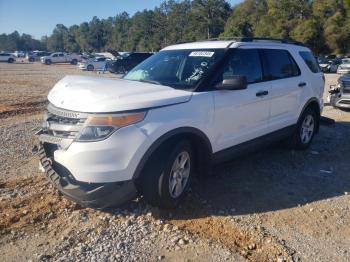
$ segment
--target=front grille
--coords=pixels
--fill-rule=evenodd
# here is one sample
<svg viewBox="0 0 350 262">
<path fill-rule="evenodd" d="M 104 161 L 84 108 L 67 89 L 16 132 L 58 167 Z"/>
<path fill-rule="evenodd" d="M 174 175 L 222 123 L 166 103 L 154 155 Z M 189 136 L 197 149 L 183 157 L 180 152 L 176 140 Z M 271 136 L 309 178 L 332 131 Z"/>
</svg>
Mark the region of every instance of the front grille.
<svg viewBox="0 0 350 262">
<path fill-rule="evenodd" d="M 53 136 L 57 138 L 63 138 L 74 139 L 82 127 L 85 121 L 85 119 L 76 119 L 64 117 L 52 114 L 53 113 L 48 112 L 46 121 L 47 127 L 47 134 Z"/>
<path fill-rule="evenodd" d="M 82 128 L 87 117 L 87 115 L 83 113 L 75 112 L 61 109 L 57 108 L 50 104 L 48 107 L 48 112 L 45 113 L 43 125 L 43 129 L 40 135 L 40 140 L 45 143 L 55 144 L 62 148 L 67 148 L 73 141 L 75 139 Z"/>
<path fill-rule="evenodd" d="M 343 93 L 350 93 L 350 81 L 344 81 L 343 79 L 342 83 L 343 87 Z"/>
</svg>

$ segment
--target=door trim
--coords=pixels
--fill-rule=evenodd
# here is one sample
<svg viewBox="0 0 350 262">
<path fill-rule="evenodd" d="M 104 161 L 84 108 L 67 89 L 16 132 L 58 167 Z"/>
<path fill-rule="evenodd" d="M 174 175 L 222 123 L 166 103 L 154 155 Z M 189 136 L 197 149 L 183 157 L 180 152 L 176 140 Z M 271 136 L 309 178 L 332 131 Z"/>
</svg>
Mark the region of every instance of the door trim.
<svg viewBox="0 0 350 262">
<path fill-rule="evenodd" d="M 296 128 L 296 124 L 281 129 L 254 139 L 234 146 L 214 153 L 213 156 L 213 163 L 215 164 L 223 162 L 230 160 L 239 156 L 246 155 L 274 142 L 280 141 L 292 135 Z"/>
</svg>

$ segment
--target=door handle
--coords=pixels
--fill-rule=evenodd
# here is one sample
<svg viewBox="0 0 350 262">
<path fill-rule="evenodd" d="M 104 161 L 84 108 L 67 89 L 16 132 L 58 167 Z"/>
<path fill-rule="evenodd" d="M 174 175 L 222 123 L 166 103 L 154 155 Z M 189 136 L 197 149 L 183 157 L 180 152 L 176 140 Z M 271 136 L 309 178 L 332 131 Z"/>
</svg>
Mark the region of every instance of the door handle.
<svg viewBox="0 0 350 262">
<path fill-rule="evenodd" d="M 264 91 L 260 91 L 257 93 L 256 94 L 257 97 L 260 97 L 268 95 L 269 92 L 266 90 Z"/>
<path fill-rule="evenodd" d="M 306 84 L 305 82 L 302 82 L 298 84 L 299 87 L 303 87 L 307 85 Z"/>
</svg>

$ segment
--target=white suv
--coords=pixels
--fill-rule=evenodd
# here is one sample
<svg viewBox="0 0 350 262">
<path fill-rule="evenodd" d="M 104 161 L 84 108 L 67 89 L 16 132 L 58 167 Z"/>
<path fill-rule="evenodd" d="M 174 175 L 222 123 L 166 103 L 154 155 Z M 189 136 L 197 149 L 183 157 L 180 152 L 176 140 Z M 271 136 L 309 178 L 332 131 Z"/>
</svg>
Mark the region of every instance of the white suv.
<svg viewBox="0 0 350 262">
<path fill-rule="evenodd" d="M 48 95 L 49 102 L 48 111 L 45 115 L 43 127 L 38 133 L 40 137 L 40 160 L 42 168 L 52 183 L 65 195 L 83 205 L 101 208 L 120 204 L 141 194 L 152 205 L 167 208 L 175 207 L 185 195 L 194 175 L 201 176 L 208 171 L 213 163 L 230 159 L 237 154 L 273 141 L 287 139 L 296 149 L 304 149 L 308 147 L 319 127 L 319 120 L 323 105 L 324 77 L 311 51 L 300 43 L 281 40 L 245 38 L 231 41 L 212 41 L 180 44 L 168 47 L 144 61 L 119 80 L 84 76 L 67 76 L 58 82 Z"/>
</svg>

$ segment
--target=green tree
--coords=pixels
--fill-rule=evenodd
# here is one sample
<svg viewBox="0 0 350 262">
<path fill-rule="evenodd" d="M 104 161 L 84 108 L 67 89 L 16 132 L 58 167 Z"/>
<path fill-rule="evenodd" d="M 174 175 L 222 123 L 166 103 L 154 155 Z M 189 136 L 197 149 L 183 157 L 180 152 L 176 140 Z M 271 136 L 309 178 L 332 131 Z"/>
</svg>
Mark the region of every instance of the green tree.
<svg viewBox="0 0 350 262">
<path fill-rule="evenodd" d="M 64 46 L 65 41 L 65 37 L 66 39 L 68 33 L 68 29 L 62 24 L 57 24 L 52 34 L 48 39 L 48 49 L 52 51 L 64 51 L 65 49 L 65 44 Z"/>
<path fill-rule="evenodd" d="M 192 0 L 192 9 L 194 20 L 196 24 L 194 28 L 197 38 L 208 39 L 213 38 L 219 36 L 219 34 L 223 32 L 224 26 L 230 14 L 231 9 L 229 4 L 223 0 Z"/>
</svg>

